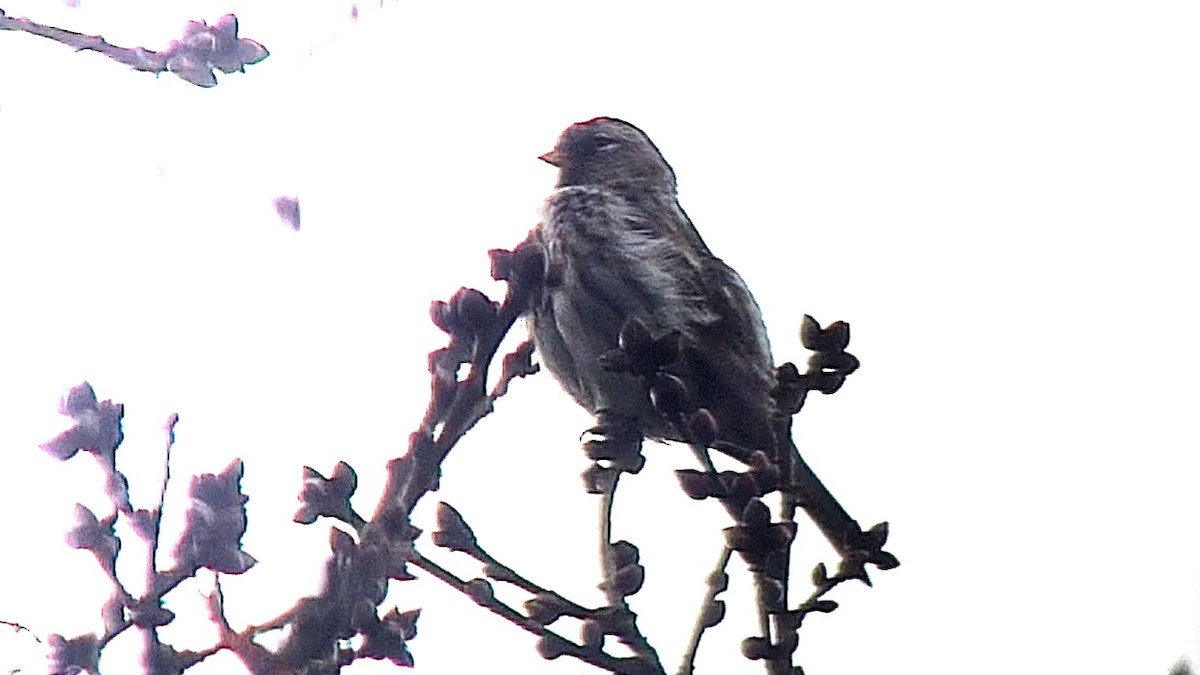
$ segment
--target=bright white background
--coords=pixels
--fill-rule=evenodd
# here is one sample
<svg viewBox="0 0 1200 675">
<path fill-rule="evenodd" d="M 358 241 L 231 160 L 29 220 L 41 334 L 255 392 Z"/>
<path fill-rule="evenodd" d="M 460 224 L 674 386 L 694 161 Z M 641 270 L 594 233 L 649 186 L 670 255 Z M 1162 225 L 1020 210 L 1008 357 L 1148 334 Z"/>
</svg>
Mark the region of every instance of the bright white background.
<svg viewBox="0 0 1200 675">
<path fill-rule="evenodd" d="M 59 465 L 35 448 L 63 424 L 53 413 L 58 393 L 82 379 L 128 408 L 122 460 L 143 506 L 155 491 L 165 416 L 180 412 L 171 505 L 179 506 L 186 476 L 244 458 L 251 520 L 245 543 L 261 566 L 225 584 L 234 623 L 263 621 L 315 587 L 328 530 L 291 524 L 302 464 L 327 472 L 342 458 L 359 469 L 361 511 L 372 511 L 386 460 L 401 452 L 425 405 L 425 353 L 443 343 L 426 318 L 428 303 L 468 284 L 499 292 L 487 278 L 487 248 L 513 246 L 533 224 L 555 175 L 536 159 L 568 123 L 607 113 L 644 127 L 678 171 L 681 200 L 713 249 L 742 272 L 765 310 L 779 361 L 805 359 L 795 334 L 802 314 L 849 321 L 863 368 L 835 398 L 814 396 L 796 426 L 805 455 L 864 525 L 889 519 L 901 569 L 876 575 L 876 587 L 836 590 L 842 608 L 804 626 L 800 660 L 811 674 L 905 671 L 1164 673 L 1180 656 L 1200 657 L 1200 523 L 1196 502 L 1196 232 L 1200 195 L 1200 10 L 1188 2 L 886 2 L 723 5 L 620 3 L 366 3 L 354 22 L 348 2 L 85 1 L 76 9 L 39 0 L 2 0 L 4 11 L 135 47 L 164 48 L 186 22 L 232 12 L 272 56 L 211 90 L 131 71 L 104 58 L 20 33 L 0 34 L 0 530 L 0 619 L 22 621 L 41 635 L 94 630 L 105 589 L 89 557 L 60 543 L 75 501 L 106 508 L 86 458 Z M 427 528 L 436 498 L 458 505 L 489 550 L 535 579 L 584 602 L 598 602 L 593 500 L 580 490 L 577 433 L 589 423 L 547 375 L 520 382 L 446 463 L 442 490 L 416 516 Z M 690 503 L 674 486 L 670 470 L 691 465 L 686 449 L 652 446 L 647 470 L 623 486 L 616 532 L 640 545 L 650 578 L 633 608 L 673 669 L 726 523 L 716 505 Z M 395 587 L 396 604 L 425 607 L 413 650 L 421 673 L 492 672 L 585 673 L 580 663 L 537 659 L 530 636 L 425 580 Z M 734 615 L 703 644 L 700 673 L 756 671 L 731 653 L 754 624 Z M 169 597 L 182 619 L 163 634 L 183 647 L 207 644 L 193 585 Z M 30 639 L 0 629 L 0 671 L 25 665 Z M 302 230 L 294 233 L 277 219 L 270 202 L 282 194 L 301 198 Z M 800 574 L 831 553 L 812 532 L 803 533 Z M 239 672 L 235 662 L 215 659 L 206 672 Z M 726 599 L 747 598 L 740 574 Z M 389 672 L 370 662 L 352 672 Z"/>
</svg>

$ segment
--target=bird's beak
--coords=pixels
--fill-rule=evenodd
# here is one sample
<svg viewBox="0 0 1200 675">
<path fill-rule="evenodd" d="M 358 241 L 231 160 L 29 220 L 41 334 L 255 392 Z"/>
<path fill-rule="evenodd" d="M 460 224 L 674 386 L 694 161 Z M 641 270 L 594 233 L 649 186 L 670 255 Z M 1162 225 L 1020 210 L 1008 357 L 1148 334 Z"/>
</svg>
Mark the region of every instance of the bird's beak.
<svg viewBox="0 0 1200 675">
<path fill-rule="evenodd" d="M 559 154 L 553 150 L 538 157 L 541 160 L 553 166 L 557 167 L 561 166 Z"/>
</svg>

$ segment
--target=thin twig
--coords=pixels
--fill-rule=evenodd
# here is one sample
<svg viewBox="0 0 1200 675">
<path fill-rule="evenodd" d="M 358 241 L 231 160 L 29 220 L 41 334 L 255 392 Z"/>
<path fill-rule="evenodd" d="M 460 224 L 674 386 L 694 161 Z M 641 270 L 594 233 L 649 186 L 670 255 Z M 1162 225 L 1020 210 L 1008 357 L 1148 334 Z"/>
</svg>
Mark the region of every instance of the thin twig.
<svg viewBox="0 0 1200 675">
<path fill-rule="evenodd" d="M 485 570 L 490 568 L 489 577 L 497 581 L 508 583 L 534 595 L 546 596 L 554 599 L 556 603 L 567 609 L 573 616 L 583 616 L 592 610 L 575 603 L 555 592 L 545 588 L 526 578 L 518 573 L 510 567 L 492 556 L 480 547 L 469 554 L 485 566 Z M 502 575 L 497 575 L 494 570 L 503 570 Z"/>
<path fill-rule="evenodd" d="M 515 609 L 494 598 L 485 605 L 486 609 L 508 620 L 515 625 L 539 637 L 552 637 L 560 641 L 564 649 L 563 654 L 574 657 L 584 662 L 612 673 L 631 672 L 624 666 L 630 660 L 613 657 L 597 649 L 590 649 L 578 644 L 539 624 Z M 468 582 L 418 553 L 414 552 L 410 560 L 413 564 L 449 586 L 470 597 L 467 588 Z"/>
<path fill-rule="evenodd" d="M 614 472 L 611 481 L 608 481 L 601 495 L 599 515 L 600 519 L 599 536 L 599 550 L 602 573 L 606 581 L 610 581 L 615 577 L 616 571 L 613 567 L 612 560 L 612 520 L 615 495 L 619 480 L 620 472 Z M 604 588 L 607 605 L 628 609 L 628 605 L 624 598 L 616 589 L 614 583 L 605 583 Z"/>
<path fill-rule="evenodd" d="M 413 552 L 408 560 L 415 566 L 463 594 L 472 597 L 468 590 L 468 581 L 456 575 L 429 559 L 418 553 Z M 529 632 L 541 636 L 548 630 L 519 611 L 497 599 L 493 597 L 489 602 L 479 604 L 517 626 Z"/>
<path fill-rule="evenodd" d="M 720 587 L 715 583 L 720 576 L 726 574 L 725 570 L 732 556 L 733 550 L 725 545 L 715 567 L 708 577 L 708 587 L 681 663 L 676 675 L 691 675 L 694 669 L 694 663 L 699 644 L 706 628 L 705 622 L 710 606 L 714 603 L 716 596 L 725 590 L 723 583 Z"/>
<path fill-rule="evenodd" d="M 237 36 L 237 19 L 228 14 L 211 27 L 202 21 L 189 22 L 184 29 L 183 39 L 173 41 L 167 49 L 158 52 L 141 47 L 129 48 L 111 44 L 100 35 L 92 36 L 38 23 L 26 18 L 9 17 L 0 9 L 0 30 L 18 31 L 45 38 L 61 43 L 77 51 L 92 50 L 136 70 L 155 73 L 170 72 L 197 86 L 208 87 L 217 85 L 214 69 L 227 73 L 244 71 L 245 66 L 260 62 L 269 55 L 266 49 L 256 42 Z"/>
</svg>

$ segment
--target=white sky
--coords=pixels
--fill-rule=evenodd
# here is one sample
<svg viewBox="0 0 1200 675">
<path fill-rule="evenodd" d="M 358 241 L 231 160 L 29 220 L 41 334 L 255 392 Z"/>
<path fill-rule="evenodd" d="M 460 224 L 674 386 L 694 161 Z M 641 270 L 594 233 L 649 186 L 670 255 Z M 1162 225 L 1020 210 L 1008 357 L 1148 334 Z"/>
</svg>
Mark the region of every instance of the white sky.
<svg viewBox="0 0 1200 675">
<path fill-rule="evenodd" d="M 328 528 L 291 524 L 302 464 L 327 472 L 342 458 L 359 470 L 361 511 L 371 512 L 387 459 L 400 453 L 425 404 L 425 353 L 443 343 L 427 319 L 428 302 L 470 284 L 494 293 L 485 251 L 515 244 L 533 224 L 554 172 L 536 160 L 568 123 L 604 114 L 628 119 L 649 132 L 679 174 L 681 200 L 714 250 L 743 273 L 765 310 L 779 361 L 806 358 L 795 336 L 802 314 L 850 321 L 862 369 L 835 398 L 814 396 L 798 423 L 800 448 L 864 526 L 889 519 L 902 568 L 875 576 L 875 589 L 838 588 L 839 611 L 804 626 L 800 659 L 809 674 L 909 671 L 1163 673 L 1181 656 L 1200 657 L 1200 541 L 1197 508 L 1195 241 L 1200 212 L 1200 8 L 1189 2 L 885 2 L 730 5 L 603 3 L 365 3 L 354 23 L 348 2 L 84 1 L 77 10 L 39 0 L 2 0 L 6 13 L 161 50 L 189 21 L 238 14 L 242 35 L 262 42 L 273 55 L 211 90 L 131 71 L 102 57 L 15 32 L 0 34 L 0 437 L 7 459 L 0 478 L 5 554 L 0 560 L 0 618 L 70 635 L 94 628 L 104 587 L 89 557 L 60 543 L 76 500 L 105 510 L 88 462 L 54 463 L 35 448 L 61 424 L 52 416 L 58 393 L 83 378 L 128 409 L 123 461 L 145 506 L 161 454 L 161 424 L 172 410 L 181 414 L 172 498 L 181 497 L 188 475 L 244 458 L 252 519 L 245 546 L 262 565 L 225 585 L 234 622 L 263 621 L 312 588 L 325 553 Z M 446 463 L 443 487 L 416 517 L 428 529 L 437 498 L 458 506 L 492 552 L 535 579 L 584 602 L 598 602 L 593 500 L 578 487 L 585 461 L 574 440 L 588 420 L 546 375 L 522 382 Z M 647 470 L 625 485 L 615 531 L 641 547 L 650 578 L 632 604 L 673 669 L 726 524 L 716 505 L 690 503 L 673 484 L 671 469 L 691 466 L 686 449 L 654 447 Z M 425 607 L 413 648 L 419 672 L 587 673 L 579 662 L 538 660 L 530 636 L 423 580 L 395 588 L 395 603 Z M 731 653 L 754 624 L 734 615 L 703 644 L 700 673 L 756 671 Z M 194 587 L 169 596 L 181 619 L 166 635 L 184 648 L 206 645 Z M 286 229 L 270 206 L 277 195 L 299 195 L 303 229 Z M 0 629 L 0 672 L 17 666 L 29 640 Z M 832 555 L 810 531 L 797 549 L 802 572 Z M 215 660 L 206 672 L 238 672 L 232 662 Z M 743 575 L 725 599 L 746 598 Z M 372 663 L 348 672 L 391 672 Z"/>
</svg>

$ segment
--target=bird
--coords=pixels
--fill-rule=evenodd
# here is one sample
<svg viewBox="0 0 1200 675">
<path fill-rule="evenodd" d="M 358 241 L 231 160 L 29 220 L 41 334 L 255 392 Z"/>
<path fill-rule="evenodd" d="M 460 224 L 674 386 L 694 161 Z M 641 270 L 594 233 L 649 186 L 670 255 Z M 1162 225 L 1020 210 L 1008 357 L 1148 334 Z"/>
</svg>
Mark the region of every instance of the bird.
<svg viewBox="0 0 1200 675">
<path fill-rule="evenodd" d="M 861 531 L 802 460 L 789 436 L 779 440 L 780 418 L 771 395 L 776 370 L 761 310 L 741 276 L 712 252 L 678 201 L 676 174 L 647 134 L 633 124 L 613 117 L 598 117 L 569 126 L 559 137 L 553 149 L 538 158 L 559 169 L 556 187 L 544 203 L 541 220 L 530 236 L 541 249 L 546 270 L 544 287 L 526 315 L 533 341 L 542 363 L 575 401 L 610 429 L 616 421 L 653 440 L 689 442 L 679 424 L 660 413 L 649 399 L 645 378 L 605 367 L 604 356 L 619 345 L 622 329 L 631 319 L 641 324 L 651 336 L 678 335 L 680 360 L 669 369 L 686 384 L 697 407 L 708 410 L 716 421 L 713 448 L 764 452 L 775 458 L 779 446 L 797 460 L 791 478 L 801 491 L 799 501 L 839 551 Z"/>
</svg>

